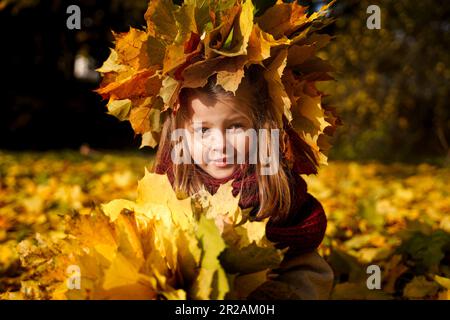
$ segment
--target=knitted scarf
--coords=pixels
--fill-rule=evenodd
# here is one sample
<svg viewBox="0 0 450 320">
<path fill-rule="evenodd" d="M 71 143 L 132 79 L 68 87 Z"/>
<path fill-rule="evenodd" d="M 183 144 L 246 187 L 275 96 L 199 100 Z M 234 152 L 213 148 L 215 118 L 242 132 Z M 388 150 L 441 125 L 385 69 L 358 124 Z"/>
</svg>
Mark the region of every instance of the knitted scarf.
<svg viewBox="0 0 450 320">
<path fill-rule="evenodd" d="M 285 256 L 297 255 L 312 251 L 318 247 L 322 241 L 326 230 L 327 220 L 322 205 L 311 195 L 307 191 L 307 187 L 305 181 L 297 174 L 292 171 L 290 176 L 291 184 L 291 205 L 287 219 L 281 223 L 275 223 L 270 219 L 266 226 L 266 235 L 269 240 L 276 243 L 276 247 L 280 248 L 290 247 Z M 197 165 L 194 165 L 194 174 L 198 175 L 207 190 L 212 194 L 216 193 L 220 185 L 229 181 L 233 180 L 232 184 L 234 197 L 241 192 L 239 206 L 243 209 L 253 207 L 252 212 L 256 212 L 259 207 L 259 198 L 257 177 L 254 166 L 242 165 L 238 167 L 229 177 L 218 179 L 212 177 Z M 155 172 L 161 174 L 166 174 L 173 186 L 174 178 L 172 168 L 172 164 L 169 153 L 167 152 L 162 155 L 162 161 L 155 167 Z"/>
</svg>

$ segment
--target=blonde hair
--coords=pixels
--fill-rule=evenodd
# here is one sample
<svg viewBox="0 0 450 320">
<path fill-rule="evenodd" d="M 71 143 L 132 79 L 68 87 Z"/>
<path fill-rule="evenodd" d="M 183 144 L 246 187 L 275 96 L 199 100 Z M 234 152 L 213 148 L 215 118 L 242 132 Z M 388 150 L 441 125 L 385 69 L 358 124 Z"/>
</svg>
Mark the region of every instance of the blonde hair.
<svg viewBox="0 0 450 320">
<path fill-rule="evenodd" d="M 228 104 L 238 112 L 244 115 L 252 124 L 254 129 L 266 129 L 267 135 L 265 148 L 268 155 L 273 151 L 282 155 L 281 150 L 271 150 L 271 140 L 270 129 L 280 129 L 277 122 L 275 112 L 271 106 L 266 82 L 263 77 L 259 66 L 254 65 L 245 71 L 245 75 L 235 95 L 223 89 L 220 85 L 216 85 L 216 76 L 211 76 L 205 86 L 200 88 L 183 88 L 179 95 L 180 107 L 176 114 L 170 112 L 165 118 L 161 134 L 160 142 L 153 171 L 162 161 L 166 161 L 163 154 L 164 150 L 172 150 L 175 144 L 171 139 L 171 133 L 178 128 L 182 128 L 189 119 L 187 110 L 190 97 L 206 94 L 210 99 L 218 99 L 222 102 Z M 256 219 L 263 219 L 269 216 L 274 223 L 287 219 L 291 203 L 291 195 L 289 183 L 290 177 L 285 160 L 280 155 L 280 165 L 277 173 L 270 175 L 261 175 L 261 165 L 258 158 L 257 163 L 249 165 L 256 169 L 260 205 L 256 214 Z M 202 189 L 202 184 L 194 169 L 195 164 L 173 164 L 174 181 L 173 186 L 177 192 L 187 195 L 191 195 Z M 277 144 L 281 146 L 281 141 Z"/>
</svg>

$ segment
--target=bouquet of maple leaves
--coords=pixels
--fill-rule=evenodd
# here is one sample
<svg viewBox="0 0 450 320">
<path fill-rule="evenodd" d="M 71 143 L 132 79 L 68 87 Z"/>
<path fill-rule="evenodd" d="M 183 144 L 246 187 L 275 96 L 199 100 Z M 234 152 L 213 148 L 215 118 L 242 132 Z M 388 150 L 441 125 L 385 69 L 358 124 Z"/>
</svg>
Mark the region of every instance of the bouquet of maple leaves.
<svg viewBox="0 0 450 320">
<path fill-rule="evenodd" d="M 34 239 L 24 240 L 17 246 L 23 266 L 29 269 L 28 280 L 23 282 L 21 293 L 6 293 L 2 298 L 39 299 L 222 299 L 226 298 L 243 299 L 266 280 L 267 273 L 281 262 L 284 251 L 277 249 L 265 238 L 265 227 L 268 220 L 252 221 L 246 212 L 238 206 L 239 196 L 233 197 L 231 182 L 221 186 L 213 196 L 203 189 L 191 197 L 180 197 L 174 192 L 166 175 L 153 174 L 146 171 L 144 177 L 138 182 L 137 201 L 115 199 L 86 215 L 67 216 L 67 227 L 66 236 L 60 239 L 49 239 L 37 234 Z"/>
</svg>

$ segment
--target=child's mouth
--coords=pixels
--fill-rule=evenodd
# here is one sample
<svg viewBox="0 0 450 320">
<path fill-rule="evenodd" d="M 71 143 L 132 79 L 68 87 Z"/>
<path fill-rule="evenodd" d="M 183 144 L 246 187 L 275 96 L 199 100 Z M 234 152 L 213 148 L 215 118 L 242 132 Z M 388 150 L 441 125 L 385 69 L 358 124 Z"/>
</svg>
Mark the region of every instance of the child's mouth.
<svg viewBox="0 0 450 320">
<path fill-rule="evenodd" d="M 215 159 L 210 161 L 210 165 L 211 164 L 219 168 L 223 168 L 228 167 L 233 165 L 233 163 L 229 158 L 227 163 L 227 158 L 221 158 L 219 159 Z"/>
</svg>

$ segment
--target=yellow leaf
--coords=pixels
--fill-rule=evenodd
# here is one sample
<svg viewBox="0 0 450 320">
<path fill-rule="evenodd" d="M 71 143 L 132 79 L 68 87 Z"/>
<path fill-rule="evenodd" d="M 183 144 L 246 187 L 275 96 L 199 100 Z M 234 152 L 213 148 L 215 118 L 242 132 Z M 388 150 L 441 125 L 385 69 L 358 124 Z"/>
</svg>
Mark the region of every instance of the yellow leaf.
<svg viewBox="0 0 450 320">
<path fill-rule="evenodd" d="M 122 211 L 122 210 L 127 209 L 131 211 L 134 211 L 135 205 L 135 203 L 131 201 L 122 199 L 115 199 L 105 204 L 102 204 L 101 207 L 104 213 L 110 218 L 111 222 L 112 222 L 116 221 Z"/>
<path fill-rule="evenodd" d="M 143 134 L 142 135 L 142 139 L 140 147 L 139 147 L 140 149 L 146 146 L 149 146 L 153 148 L 157 145 L 157 141 L 154 136 L 154 134 L 150 131 L 148 131 Z"/>
<path fill-rule="evenodd" d="M 239 223 L 241 221 L 238 221 L 240 210 L 239 205 L 238 207 L 240 197 L 238 196 L 234 197 L 232 193 L 233 189 L 232 185 L 232 181 L 222 184 L 214 195 L 209 197 L 209 203 L 210 207 L 206 213 L 206 217 L 212 219 L 225 219 L 226 217 L 228 223 L 235 224 Z M 223 227 L 219 229 L 223 229 Z"/>
<path fill-rule="evenodd" d="M 138 195 L 137 204 L 148 203 L 158 204 L 169 207 L 172 215 L 171 217 L 175 223 L 185 230 L 185 229 L 189 228 L 191 221 L 192 223 L 193 216 L 190 197 L 179 201 L 166 175 L 152 174 L 145 168 L 145 177 L 138 182 Z"/>
<path fill-rule="evenodd" d="M 147 23 L 147 31 L 150 36 L 156 37 L 162 40 L 167 45 L 172 43 L 177 35 L 178 31 L 177 24 L 173 13 L 177 10 L 178 6 L 172 3 L 172 1 L 162 0 L 154 0 L 149 2 L 149 6 L 144 16 Z"/>
<path fill-rule="evenodd" d="M 112 97 L 115 99 L 133 99 L 145 96 L 155 95 L 158 93 L 161 86 L 161 80 L 159 75 L 155 73 L 155 69 L 150 68 L 148 69 L 144 69 L 130 75 L 124 79 L 112 82 L 96 90 L 95 91 L 101 95 L 104 99 Z"/>
<path fill-rule="evenodd" d="M 127 257 L 129 261 L 135 265 L 139 269 L 143 265 L 144 261 L 144 255 L 142 246 L 136 222 L 134 218 L 134 213 L 124 214 L 119 215 L 115 223 L 117 230 L 118 245 L 118 249 L 123 255 Z"/>
<path fill-rule="evenodd" d="M 284 115 L 290 123 L 292 119 L 291 110 L 291 102 L 287 94 L 284 86 L 281 80 L 282 75 L 287 62 L 287 49 L 281 49 L 278 54 L 268 67 L 264 73 L 264 77 L 269 85 L 269 93 L 275 109 L 277 114 L 277 120 L 280 127 L 284 126 L 283 125 L 282 116 Z"/>
<path fill-rule="evenodd" d="M 247 54 L 247 47 L 252 30 L 253 26 L 253 5 L 251 0 L 246 0 L 240 8 L 239 16 L 233 23 L 234 27 L 232 27 L 228 33 L 230 38 L 229 45 L 227 45 L 227 41 L 223 42 L 223 46 L 219 46 L 218 48 L 211 47 L 211 51 L 212 51 L 220 55 L 231 57 L 231 56 L 235 56 Z M 224 29 L 227 29 L 228 25 L 225 25 Z M 206 51 L 207 56 L 209 51 L 207 49 Z M 231 16 L 230 20 L 235 17 Z"/>
<path fill-rule="evenodd" d="M 139 270 L 136 266 L 129 262 L 128 258 L 119 252 L 107 270 L 106 270 L 103 283 L 103 287 L 106 291 L 115 287 L 119 287 L 138 283 L 143 277 L 139 274 Z"/>
<path fill-rule="evenodd" d="M 249 41 L 247 49 L 247 55 L 248 61 L 247 66 L 254 63 L 262 64 L 262 61 L 270 57 L 271 48 L 281 45 L 287 45 L 291 42 L 286 38 L 282 38 L 276 41 L 273 36 L 269 33 L 262 31 L 258 24 L 255 24 L 250 35 Z"/>
<path fill-rule="evenodd" d="M 239 249 L 250 244 L 254 242 L 259 246 L 263 247 L 270 246 L 270 242 L 266 239 L 266 226 L 270 218 L 265 219 L 260 221 L 247 221 L 243 224 L 236 228 L 236 233 L 241 236 L 238 247 Z"/>
<path fill-rule="evenodd" d="M 131 108 L 131 100 L 129 99 L 117 100 L 110 99 L 107 105 L 108 110 L 108 114 L 115 116 L 117 118 L 121 121 L 128 120 L 128 116 L 130 112 Z"/>
<path fill-rule="evenodd" d="M 434 279 L 438 284 L 447 289 L 450 290 L 450 278 L 441 277 L 441 276 L 436 275 L 435 274 Z"/>
<path fill-rule="evenodd" d="M 291 68 L 295 66 L 300 65 L 310 58 L 314 55 L 316 50 L 314 46 L 310 45 L 305 45 L 301 46 L 297 45 L 292 45 L 288 50 L 287 67 Z"/>
<path fill-rule="evenodd" d="M 232 72 L 228 71 L 222 71 L 218 72 L 217 77 L 217 83 L 223 87 L 226 91 L 229 91 L 235 93 L 238 88 L 241 81 L 244 76 L 244 69 L 242 66 L 242 68 Z"/>
<path fill-rule="evenodd" d="M 309 20 L 307 17 L 306 12 L 307 7 L 304 7 L 295 2 L 291 3 L 278 3 L 266 10 L 263 15 L 257 18 L 256 21 L 261 28 L 263 30 L 273 35 L 276 40 L 284 36 L 289 36 L 290 34 Z"/>
<path fill-rule="evenodd" d="M 115 37 L 116 42 L 116 46 L 115 50 L 117 51 L 118 57 L 120 64 L 129 66 L 136 70 L 141 70 L 145 69 L 148 65 L 147 40 L 148 36 L 146 32 L 133 28 L 130 28 L 129 32 L 119 34 L 113 33 Z M 112 58 L 115 59 L 114 55 Z"/>
<path fill-rule="evenodd" d="M 180 90 L 181 86 L 180 82 L 176 80 L 169 76 L 167 76 L 163 79 L 162 84 L 162 86 L 160 90 L 159 95 L 162 99 L 164 103 L 164 110 L 166 110 L 169 106 L 173 106 L 173 105 L 176 100 Z"/>
<path fill-rule="evenodd" d="M 134 131 L 139 134 L 144 134 L 149 131 L 157 132 L 161 131 L 160 120 L 160 115 L 162 104 L 161 98 L 150 97 L 140 101 L 139 105 L 135 106 L 130 113 L 129 120 L 132 126 Z"/>
<path fill-rule="evenodd" d="M 406 297 L 412 299 L 418 299 L 423 298 L 434 295 L 438 290 L 438 284 L 434 282 L 428 280 L 423 276 L 416 276 L 404 287 L 403 294 Z"/>
<path fill-rule="evenodd" d="M 100 68 L 96 69 L 97 72 L 105 73 L 110 72 L 122 72 L 127 70 L 127 66 L 120 64 L 119 58 L 116 50 L 112 49 L 110 49 L 110 54 L 107 60 L 104 62 Z"/>
</svg>

